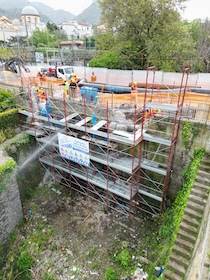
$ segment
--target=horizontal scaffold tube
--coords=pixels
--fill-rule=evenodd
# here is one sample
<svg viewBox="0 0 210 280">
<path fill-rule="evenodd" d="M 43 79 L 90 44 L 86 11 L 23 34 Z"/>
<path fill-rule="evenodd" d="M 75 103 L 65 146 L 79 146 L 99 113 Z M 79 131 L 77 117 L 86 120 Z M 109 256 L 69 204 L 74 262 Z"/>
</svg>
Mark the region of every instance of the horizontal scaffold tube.
<svg viewBox="0 0 210 280">
<path fill-rule="evenodd" d="M 104 91 L 107 93 L 109 92 L 112 93 L 116 93 L 120 94 L 131 93 L 131 87 L 121 86 L 116 85 L 112 85 L 96 83 L 87 83 L 82 80 L 78 83 L 79 87 L 83 87 L 83 86 L 87 87 L 96 88 L 99 90 Z M 143 92 L 147 91 L 148 92 L 159 92 L 159 89 L 138 88 L 138 92 L 142 93 Z M 180 88 L 175 88 L 177 89 L 164 89 L 160 91 L 162 92 L 179 92 L 180 90 Z M 183 88 L 182 90 L 184 90 Z"/>
</svg>

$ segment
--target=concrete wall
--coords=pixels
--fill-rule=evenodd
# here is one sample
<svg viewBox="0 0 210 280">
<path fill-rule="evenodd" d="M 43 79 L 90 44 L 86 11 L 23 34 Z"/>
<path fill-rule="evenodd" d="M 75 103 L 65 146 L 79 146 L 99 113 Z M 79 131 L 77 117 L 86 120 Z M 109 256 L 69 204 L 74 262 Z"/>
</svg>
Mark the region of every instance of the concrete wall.
<svg viewBox="0 0 210 280">
<path fill-rule="evenodd" d="M 198 237 L 197 236 L 197 241 L 194 250 L 192 260 L 187 273 L 186 278 L 188 280 L 203 280 L 208 278 L 204 278 L 204 269 L 205 259 L 208 253 L 208 244 L 210 244 L 210 194 L 209 196 L 206 205 L 201 225 Z"/>
<path fill-rule="evenodd" d="M 183 122 L 180 128 L 180 129 L 177 143 L 173 169 L 173 171 L 171 174 L 171 183 L 169 193 L 169 197 L 172 201 L 175 199 L 177 192 L 180 188 L 182 185 L 182 173 L 185 166 L 190 162 L 192 157 L 193 157 L 194 150 L 202 148 L 204 148 L 207 153 L 210 153 L 210 125 L 207 125 L 199 124 L 199 134 L 195 137 L 193 139 L 191 134 L 191 142 L 192 140 L 191 146 L 188 150 L 184 146 L 182 136 L 182 128 L 184 123 Z M 194 123 L 192 123 L 193 126 L 197 125 Z"/>
</svg>

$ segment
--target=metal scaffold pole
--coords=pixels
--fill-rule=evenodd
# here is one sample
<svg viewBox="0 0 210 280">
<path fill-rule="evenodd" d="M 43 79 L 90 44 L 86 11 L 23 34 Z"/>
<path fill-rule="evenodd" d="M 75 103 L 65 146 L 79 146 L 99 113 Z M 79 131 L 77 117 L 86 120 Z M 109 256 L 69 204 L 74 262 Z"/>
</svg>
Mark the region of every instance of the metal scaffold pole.
<svg viewBox="0 0 210 280">
<path fill-rule="evenodd" d="M 184 100 L 186 92 L 189 74 L 190 72 L 190 67 L 184 67 L 182 74 L 181 84 L 180 85 L 180 89 L 177 102 L 177 110 L 176 110 L 174 119 L 173 128 L 171 139 L 171 143 L 168 155 L 166 174 L 164 181 L 163 191 L 162 195 L 161 212 L 163 211 L 163 207 L 164 199 L 167 193 L 168 188 L 169 188 L 171 178 L 171 174 L 173 167 L 176 150 L 176 146 L 179 132 L 180 128 L 181 119 L 183 107 Z"/>
</svg>

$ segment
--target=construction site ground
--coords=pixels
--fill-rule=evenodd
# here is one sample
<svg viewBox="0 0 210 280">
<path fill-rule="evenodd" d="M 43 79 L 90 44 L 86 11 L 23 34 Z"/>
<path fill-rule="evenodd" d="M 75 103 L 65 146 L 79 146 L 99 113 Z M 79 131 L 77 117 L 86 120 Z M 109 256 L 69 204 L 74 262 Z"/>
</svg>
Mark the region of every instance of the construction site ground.
<svg viewBox="0 0 210 280">
<path fill-rule="evenodd" d="M 137 267 L 141 267 L 146 258 L 149 258 L 148 251 L 148 236 L 152 236 L 154 228 L 154 224 L 148 219 L 131 219 L 129 222 L 127 217 L 116 212 L 107 213 L 103 206 L 99 203 L 74 193 L 69 193 L 69 189 L 66 188 L 60 189 L 59 194 L 51 187 L 44 186 L 38 188 L 32 198 L 25 203 L 24 208 L 24 215 L 26 222 L 21 228 L 12 249 L 17 250 L 17 242 L 24 239 L 24 243 L 27 244 L 27 250 L 33 257 L 35 262 L 31 270 L 33 280 L 40 280 L 49 275 L 55 277 L 51 279 L 76 279 L 74 280 L 87 279 L 92 280 L 105 279 L 105 273 L 107 268 L 114 268 L 120 276 L 126 277 L 131 275 Z M 113 259 L 125 248 L 133 252 L 132 259 L 132 265 L 128 270 L 128 275 L 121 275 L 121 270 Z M 38 254 L 36 246 L 43 239 L 41 234 L 52 230 L 52 232 L 44 246 L 41 246 Z M 25 250 L 24 245 L 21 251 Z"/>
</svg>

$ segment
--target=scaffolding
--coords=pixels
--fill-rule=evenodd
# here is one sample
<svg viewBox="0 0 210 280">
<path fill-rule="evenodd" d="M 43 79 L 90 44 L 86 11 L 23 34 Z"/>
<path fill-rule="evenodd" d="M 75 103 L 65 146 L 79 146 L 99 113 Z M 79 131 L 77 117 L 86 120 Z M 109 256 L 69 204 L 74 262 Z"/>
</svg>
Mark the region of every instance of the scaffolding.
<svg viewBox="0 0 210 280">
<path fill-rule="evenodd" d="M 105 106 L 87 103 L 85 99 L 78 101 L 61 98 L 49 97 L 41 110 L 37 112 L 33 97 L 36 93 L 32 87 L 28 90 L 29 107 L 25 110 L 19 110 L 19 114 L 26 118 L 20 117 L 22 132 L 32 135 L 36 138 L 40 162 L 44 169 L 50 171 L 52 182 L 57 182 L 79 193 L 101 202 L 106 210 L 114 210 L 129 216 L 144 212 L 154 216 L 163 210 L 170 184 L 170 176 L 172 171 L 179 128 L 189 72 L 189 68 L 184 68 L 179 92 L 174 97 L 176 104 L 163 103 L 159 92 L 147 91 L 147 87 L 145 88 L 143 104 L 129 108 L 114 108 L 107 102 Z M 148 67 L 147 71 L 146 84 L 151 78 L 152 73 L 152 82 L 155 83 L 155 67 Z"/>
</svg>

